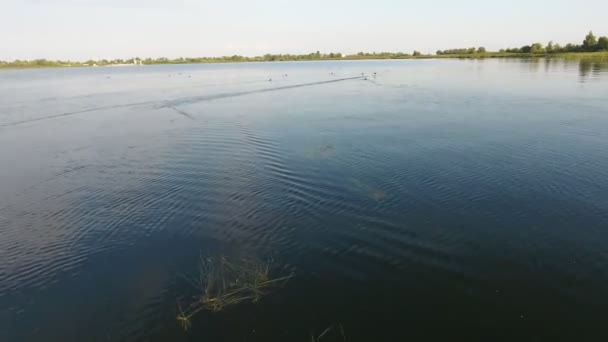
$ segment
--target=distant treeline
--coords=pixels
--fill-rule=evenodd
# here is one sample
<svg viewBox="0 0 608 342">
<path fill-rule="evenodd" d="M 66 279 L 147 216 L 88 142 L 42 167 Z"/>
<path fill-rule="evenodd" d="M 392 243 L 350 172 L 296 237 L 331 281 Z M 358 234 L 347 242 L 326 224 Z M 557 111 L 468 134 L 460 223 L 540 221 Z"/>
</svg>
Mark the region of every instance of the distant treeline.
<svg viewBox="0 0 608 342">
<path fill-rule="evenodd" d="M 543 46 L 541 43 L 536 43 L 518 48 L 510 48 L 498 50 L 498 53 L 537 54 L 575 53 L 580 52 L 591 52 L 608 51 L 608 37 L 604 36 L 598 38 L 590 31 L 583 41 L 582 45 L 573 44 L 569 44 L 562 46 L 559 44 L 554 44 L 551 40 L 547 45 Z M 436 52 L 437 55 L 461 55 L 486 54 L 487 50 L 483 47 L 473 48 L 466 48 L 442 50 Z"/>
<path fill-rule="evenodd" d="M 163 57 L 154 59 L 150 58 L 142 59 L 137 57 L 130 59 L 114 59 L 90 60 L 85 62 L 69 61 L 55 61 L 43 59 L 39 59 L 27 61 L 21 60 L 16 60 L 12 62 L 0 61 L 0 67 L 13 68 L 59 67 L 103 66 L 138 65 L 171 64 L 217 63 L 285 61 L 303 61 L 324 60 L 353 59 L 402 59 L 422 55 L 418 52 L 414 52 L 414 54 L 382 52 L 383 53 L 366 53 L 362 52 L 352 55 L 345 55 L 341 53 L 321 53 L 319 51 L 308 54 L 301 55 L 289 54 L 268 54 L 261 56 L 250 57 L 237 55 L 216 57 L 183 57 L 171 59 Z"/>
<path fill-rule="evenodd" d="M 65 61 L 56 61 L 40 59 L 26 61 L 22 60 L 17 60 L 10 62 L 0 61 L 0 68 L 26 68 L 49 67 L 67 67 L 135 65 L 209 63 L 250 62 L 331 60 L 344 59 L 354 60 L 361 59 L 395 59 L 444 57 L 458 57 L 471 58 L 519 56 L 582 53 L 608 51 L 608 37 L 604 36 L 598 38 L 590 31 L 583 41 L 582 45 L 570 44 L 563 46 L 550 42 L 544 46 L 540 42 L 518 48 L 512 48 L 502 49 L 497 52 L 488 52 L 485 47 L 477 47 L 442 50 L 437 51 L 435 55 L 426 55 L 416 50 L 411 54 L 400 52 L 390 52 L 370 53 L 360 52 L 349 56 L 338 52 L 326 53 L 315 52 L 301 55 L 287 54 L 268 54 L 261 56 L 251 57 L 235 55 L 231 56 L 186 58 L 182 57 L 173 59 L 166 58 L 146 59 L 137 58 L 106 60 L 90 60 L 85 62 Z"/>
</svg>

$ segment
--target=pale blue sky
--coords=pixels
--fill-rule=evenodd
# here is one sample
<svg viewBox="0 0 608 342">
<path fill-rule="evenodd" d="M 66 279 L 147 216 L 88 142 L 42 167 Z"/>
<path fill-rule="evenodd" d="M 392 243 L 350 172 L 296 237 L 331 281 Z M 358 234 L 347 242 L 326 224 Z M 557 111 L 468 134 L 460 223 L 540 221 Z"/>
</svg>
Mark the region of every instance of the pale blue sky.
<svg viewBox="0 0 608 342">
<path fill-rule="evenodd" d="M 317 50 L 350 53 L 360 51 L 397 51 L 410 52 L 415 49 L 427 52 L 456 47 L 485 46 L 491 50 L 511 46 L 520 46 L 537 41 L 545 43 L 550 40 L 561 43 L 580 42 L 589 29 L 600 35 L 608 35 L 608 0 L 559 0 L 549 1 L 515 0 L 498 2 L 483 0 L 429 0 L 425 1 L 393 0 L 360 1 L 356 0 L 213 0 L 1 0 L 0 23 L 0 60 L 43 58 L 83 60 L 91 58 L 166 57 L 234 55 L 257 55 L 267 53 L 306 53 Z"/>
</svg>

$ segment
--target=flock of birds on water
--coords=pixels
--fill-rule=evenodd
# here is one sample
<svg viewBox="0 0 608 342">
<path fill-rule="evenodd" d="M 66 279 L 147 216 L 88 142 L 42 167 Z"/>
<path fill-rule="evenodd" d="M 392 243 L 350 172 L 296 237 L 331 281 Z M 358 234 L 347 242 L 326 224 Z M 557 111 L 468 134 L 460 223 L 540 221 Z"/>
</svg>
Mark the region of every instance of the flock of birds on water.
<svg viewBox="0 0 608 342">
<path fill-rule="evenodd" d="M 361 78 L 362 76 L 364 80 L 368 80 L 368 76 L 365 75 L 365 73 L 361 73 Z M 377 76 L 377 72 L 373 72 L 372 76 L 375 78 Z M 331 77 L 332 76 L 336 76 L 337 75 L 333 72 L 330 72 Z M 281 75 L 283 76 L 281 77 L 288 77 L 288 74 L 286 73 Z M 268 82 L 272 82 L 273 80 L 271 76 L 268 80 Z M 106 75 L 106 79 L 110 79 L 113 77 L 108 75 L 107 77 Z M 180 76 L 184 74 L 181 72 L 176 74 Z M 188 78 L 192 78 L 192 77 L 189 73 L 187 76 Z M 169 79 L 171 76 L 172 78 L 172 74 L 168 74 Z"/>
</svg>

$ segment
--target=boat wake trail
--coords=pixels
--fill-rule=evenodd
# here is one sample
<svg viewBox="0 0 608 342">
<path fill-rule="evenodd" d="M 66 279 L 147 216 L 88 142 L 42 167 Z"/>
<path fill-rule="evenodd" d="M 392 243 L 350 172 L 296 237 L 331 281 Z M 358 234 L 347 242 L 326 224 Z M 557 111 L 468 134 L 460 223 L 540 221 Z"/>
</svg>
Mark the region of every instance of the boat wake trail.
<svg viewBox="0 0 608 342">
<path fill-rule="evenodd" d="M 156 101 L 148 101 L 146 102 L 141 102 L 125 104 L 114 105 L 110 106 L 105 106 L 92 108 L 76 111 L 62 113 L 45 116 L 44 117 L 32 118 L 24 120 L 16 121 L 0 124 L 0 128 L 2 127 L 15 126 L 28 123 L 45 120 L 75 115 L 88 113 L 96 111 L 132 107 L 150 105 L 157 103 Z"/>
<path fill-rule="evenodd" d="M 326 84 L 341 82 L 350 80 L 365 79 L 365 76 L 352 77 L 336 79 L 307 83 L 267 88 L 245 91 L 225 93 L 179 98 L 174 100 L 154 101 L 139 102 L 98 107 L 75 111 L 56 114 L 40 117 L 4 123 L 0 124 L 0 128 L 20 125 L 34 122 L 83 114 L 104 110 L 143 106 L 153 106 L 157 109 L 166 108 L 170 108 L 180 114 L 194 120 L 192 116 L 174 107 L 182 105 L 236 97 L 255 94 L 307 87 Z"/>
<path fill-rule="evenodd" d="M 173 107 L 181 105 L 203 102 L 221 99 L 237 97 L 255 94 L 278 91 L 313 86 L 345 81 L 365 78 L 365 76 L 356 76 L 358 77 L 353 77 L 329 80 L 316 82 L 299 84 L 268 88 L 237 92 L 215 94 L 183 98 L 175 100 L 166 101 L 159 107 L 162 108 Z"/>
<path fill-rule="evenodd" d="M 186 112 L 175 107 L 169 107 L 179 114 L 184 116 L 192 120 L 195 120 L 194 117 Z"/>
</svg>

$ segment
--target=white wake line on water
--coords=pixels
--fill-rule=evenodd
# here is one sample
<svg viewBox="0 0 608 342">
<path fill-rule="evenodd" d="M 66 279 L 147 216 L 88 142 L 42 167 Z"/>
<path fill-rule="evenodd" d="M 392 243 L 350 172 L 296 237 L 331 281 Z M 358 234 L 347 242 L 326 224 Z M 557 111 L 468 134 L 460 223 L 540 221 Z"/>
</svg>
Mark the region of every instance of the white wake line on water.
<svg viewBox="0 0 608 342">
<path fill-rule="evenodd" d="M 182 105 L 243 96 L 262 93 L 277 91 L 327 84 L 359 79 L 360 80 L 367 79 L 367 76 L 360 76 L 336 79 L 315 82 L 268 88 L 247 91 L 224 93 L 192 97 L 186 97 L 174 100 L 152 101 L 140 102 L 99 107 L 82 110 L 50 115 L 47 116 L 0 124 L 0 128 L 16 126 L 29 123 L 46 120 L 76 115 L 89 113 L 102 110 L 115 109 L 143 106 L 153 106 L 157 109 L 166 108 L 172 109 L 182 115 L 194 119 L 192 116 L 176 108 L 178 106 Z"/>
</svg>

